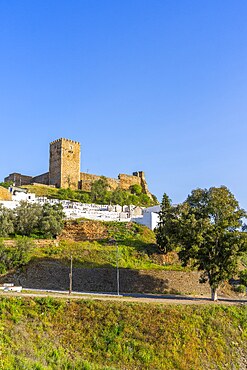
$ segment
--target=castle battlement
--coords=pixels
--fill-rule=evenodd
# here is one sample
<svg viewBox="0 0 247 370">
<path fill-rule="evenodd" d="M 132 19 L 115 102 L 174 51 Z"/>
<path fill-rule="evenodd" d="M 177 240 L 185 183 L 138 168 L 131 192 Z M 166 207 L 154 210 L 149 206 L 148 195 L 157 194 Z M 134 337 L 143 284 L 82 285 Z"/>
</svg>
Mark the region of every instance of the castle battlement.
<svg viewBox="0 0 247 370">
<path fill-rule="evenodd" d="M 60 138 L 58 139 L 57 139 L 51 142 L 50 145 L 52 145 L 56 143 L 65 141 L 66 142 L 73 144 L 79 144 L 79 145 L 81 144 L 77 141 L 71 140 L 72 139 Z"/>
</svg>

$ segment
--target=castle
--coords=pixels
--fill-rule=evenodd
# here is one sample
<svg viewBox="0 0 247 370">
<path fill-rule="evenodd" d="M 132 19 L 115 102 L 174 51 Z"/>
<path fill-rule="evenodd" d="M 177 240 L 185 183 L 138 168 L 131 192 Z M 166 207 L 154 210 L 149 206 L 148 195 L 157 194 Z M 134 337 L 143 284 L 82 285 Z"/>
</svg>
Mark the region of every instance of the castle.
<svg viewBox="0 0 247 370">
<path fill-rule="evenodd" d="M 16 186 L 27 185 L 36 183 L 53 186 L 59 188 L 65 188 L 78 189 L 90 192 L 92 183 L 101 178 L 101 176 L 80 172 L 80 142 L 69 140 L 70 139 L 61 138 L 50 143 L 49 172 L 33 177 L 34 176 L 29 176 L 18 173 L 12 173 L 3 180 L 6 182 L 13 182 Z M 140 171 L 131 174 L 133 175 L 119 174 L 117 179 L 111 178 L 106 178 L 111 190 L 115 190 L 117 188 L 128 190 L 131 185 L 137 184 L 141 186 L 144 193 L 151 197 L 145 178 L 144 172 Z"/>
</svg>

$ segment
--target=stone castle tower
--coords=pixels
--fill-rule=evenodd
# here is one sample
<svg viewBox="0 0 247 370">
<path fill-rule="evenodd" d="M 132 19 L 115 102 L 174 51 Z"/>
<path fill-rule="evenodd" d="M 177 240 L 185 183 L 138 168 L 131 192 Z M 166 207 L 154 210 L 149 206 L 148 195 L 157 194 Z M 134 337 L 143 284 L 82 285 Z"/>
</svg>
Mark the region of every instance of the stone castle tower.
<svg viewBox="0 0 247 370">
<path fill-rule="evenodd" d="M 78 189 L 78 182 L 80 178 L 80 143 L 72 140 L 61 138 L 50 143 L 50 148 L 49 171 L 49 184 L 55 186 L 59 188 L 67 188 Z"/>
</svg>

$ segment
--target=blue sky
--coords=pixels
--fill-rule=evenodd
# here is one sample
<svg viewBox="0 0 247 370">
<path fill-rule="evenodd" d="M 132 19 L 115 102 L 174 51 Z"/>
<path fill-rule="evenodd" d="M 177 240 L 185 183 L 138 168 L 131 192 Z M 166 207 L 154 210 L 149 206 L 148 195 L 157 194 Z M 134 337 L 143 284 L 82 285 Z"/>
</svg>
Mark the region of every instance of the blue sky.
<svg viewBox="0 0 247 370">
<path fill-rule="evenodd" d="M 165 191 L 175 203 L 183 201 L 193 188 L 226 185 L 234 194 L 242 207 L 247 208 L 246 190 L 247 176 L 246 165 L 247 103 L 247 2 L 243 0 L 123 0 L 0 0 L 0 121 L 1 127 L 0 164 L 0 181 L 11 172 L 19 172 L 29 175 L 38 175 L 48 170 L 49 142 L 61 137 L 69 138 L 80 142 L 82 147 L 81 171 L 114 177 L 121 173 L 129 173 L 140 170 L 145 171 L 150 190 L 160 198 Z"/>
</svg>

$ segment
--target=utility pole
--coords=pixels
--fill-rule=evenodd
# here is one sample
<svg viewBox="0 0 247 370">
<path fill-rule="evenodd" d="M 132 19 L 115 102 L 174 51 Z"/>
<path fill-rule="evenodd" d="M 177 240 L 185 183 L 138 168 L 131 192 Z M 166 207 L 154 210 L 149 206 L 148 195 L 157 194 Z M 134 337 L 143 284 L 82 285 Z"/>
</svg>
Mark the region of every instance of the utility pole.
<svg viewBox="0 0 247 370">
<path fill-rule="evenodd" d="M 119 269 L 118 265 L 119 255 L 118 245 L 116 241 L 116 265 L 117 281 L 117 295 L 119 295 Z"/>
<path fill-rule="evenodd" d="M 69 294 L 73 293 L 72 292 L 72 256 L 71 254 L 70 262 L 70 266 L 69 281 Z"/>
<path fill-rule="evenodd" d="M 110 245 L 115 245 L 116 247 L 116 281 L 117 287 L 116 285 L 117 295 L 121 294 L 120 293 L 120 284 L 119 269 L 119 265 L 118 267 L 119 261 L 119 252 L 118 245 L 117 241 L 113 238 L 114 239 L 110 239 L 109 242 Z"/>
</svg>

